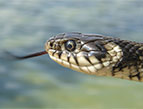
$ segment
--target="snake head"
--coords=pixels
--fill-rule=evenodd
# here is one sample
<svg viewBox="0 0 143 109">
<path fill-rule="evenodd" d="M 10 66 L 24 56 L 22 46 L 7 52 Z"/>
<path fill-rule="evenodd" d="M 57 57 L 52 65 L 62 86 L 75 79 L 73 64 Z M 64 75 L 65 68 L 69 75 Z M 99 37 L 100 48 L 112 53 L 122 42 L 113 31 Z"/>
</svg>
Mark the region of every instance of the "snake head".
<svg viewBox="0 0 143 109">
<path fill-rule="evenodd" d="M 114 44 L 110 44 L 109 41 L 110 38 L 99 35 L 85 34 L 74 32 L 72 33 L 67 33 L 59 34 L 51 38 L 46 42 L 45 47 L 46 50 L 51 58 L 52 59 L 61 65 L 77 71 L 80 72 L 84 72 L 90 74 L 95 74 L 99 71 L 104 67 L 106 67 L 112 64 L 113 64 L 113 60 L 115 62 L 119 60 L 121 56 L 121 52 L 120 54 L 119 52 L 117 56 L 117 52 L 121 51 L 119 47 Z M 112 55 L 114 54 L 116 55 L 116 59 L 112 59 Z M 116 48 L 115 50 L 113 49 Z"/>
</svg>

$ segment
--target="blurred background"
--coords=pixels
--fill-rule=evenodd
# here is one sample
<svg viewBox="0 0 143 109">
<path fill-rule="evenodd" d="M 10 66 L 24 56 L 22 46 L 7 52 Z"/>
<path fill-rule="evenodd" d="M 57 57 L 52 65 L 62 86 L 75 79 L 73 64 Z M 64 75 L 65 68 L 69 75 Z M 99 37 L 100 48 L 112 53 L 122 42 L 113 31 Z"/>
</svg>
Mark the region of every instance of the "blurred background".
<svg viewBox="0 0 143 109">
<path fill-rule="evenodd" d="M 107 77 L 102 77 L 92 76 L 76 72 L 61 66 L 51 60 L 48 55 L 43 56 L 27 60 L 17 61 L 11 59 L 5 55 L 5 51 L 8 51 L 14 54 L 22 56 L 31 53 L 44 50 L 44 45 L 48 38 L 59 33 L 68 32 L 96 33 L 120 38 L 135 41 L 143 42 L 143 0 L 0 0 L 0 108 L 24 108 L 28 107 L 35 108 L 95 108 L 99 109 L 110 108 L 143 108 L 143 83 Z"/>
</svg>

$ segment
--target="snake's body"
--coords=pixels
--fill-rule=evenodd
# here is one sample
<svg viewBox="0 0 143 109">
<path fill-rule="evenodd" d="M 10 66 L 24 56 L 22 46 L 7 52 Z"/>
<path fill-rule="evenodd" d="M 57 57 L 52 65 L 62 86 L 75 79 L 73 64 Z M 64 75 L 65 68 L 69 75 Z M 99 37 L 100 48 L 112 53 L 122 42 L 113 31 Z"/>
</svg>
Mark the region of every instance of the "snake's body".
<svg viewBox="0 0 143 109">
<path fill-rule="evenodd" d="M 73 33 L 67 33 L 59 34 L 49 39 L 45 45 L 45 48 L 51 58 L 52 59 L 58 63 L 64 66 L 77 71 L 89 74 L 94 74 L 98 76 L 111 76 L 130 80 L 143 81 L 143 44 L 134 42 L 133 41 L 121 40 L 117 38 L 102 36 L 103 35 L 89 34 L 75 33 L 77 32 Z"/>
</svg>

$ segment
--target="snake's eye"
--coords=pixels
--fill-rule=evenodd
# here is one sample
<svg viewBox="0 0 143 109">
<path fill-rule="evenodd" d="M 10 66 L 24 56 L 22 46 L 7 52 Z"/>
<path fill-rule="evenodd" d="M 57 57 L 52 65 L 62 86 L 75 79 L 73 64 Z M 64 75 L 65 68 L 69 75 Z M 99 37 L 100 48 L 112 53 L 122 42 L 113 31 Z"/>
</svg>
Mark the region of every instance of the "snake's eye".
<svg viewBox="0 0 143 109">
<path fill-rule="evenodd" d="M 74 51 L 76 47 L 76 45 L 75 41 L 71 40 L 67 41 L 65 44 L 65 48 L 69 51 Z"/>
</svg>

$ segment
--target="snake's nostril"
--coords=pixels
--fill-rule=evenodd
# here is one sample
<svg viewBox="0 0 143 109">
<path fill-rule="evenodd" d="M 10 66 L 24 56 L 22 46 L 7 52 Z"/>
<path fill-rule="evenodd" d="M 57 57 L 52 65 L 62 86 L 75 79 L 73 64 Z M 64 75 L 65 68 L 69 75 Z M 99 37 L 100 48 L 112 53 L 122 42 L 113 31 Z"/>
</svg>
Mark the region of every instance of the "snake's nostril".
<svg viewBox="0 0 143 109">
<path fill-rule="evenodd" d="M 54 44 L 50 42 L 49 46 L 50 45 L 51 48 L 53 45 Z"/>
<path fill-rule="evenodd" d="M 46 51 L 47 51 L 53 47 L 53 43 L 52 43 L 48 41 L 45 45 L 45 47 Z"/>
</svg>

